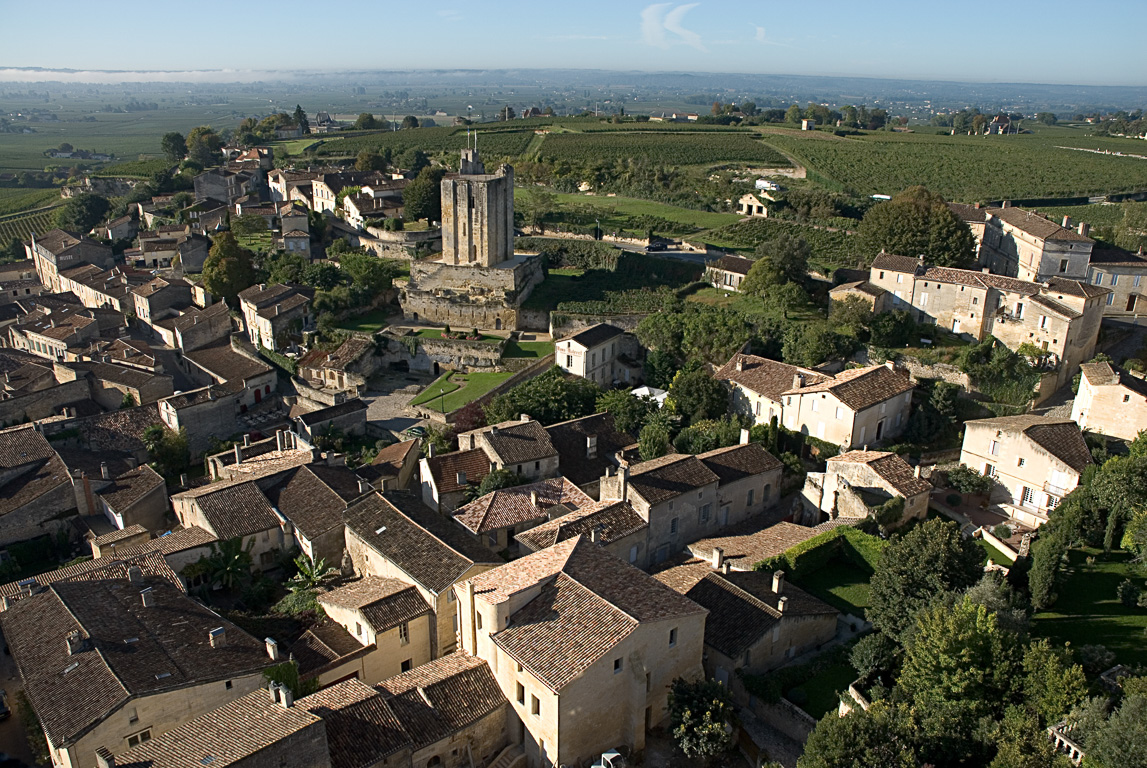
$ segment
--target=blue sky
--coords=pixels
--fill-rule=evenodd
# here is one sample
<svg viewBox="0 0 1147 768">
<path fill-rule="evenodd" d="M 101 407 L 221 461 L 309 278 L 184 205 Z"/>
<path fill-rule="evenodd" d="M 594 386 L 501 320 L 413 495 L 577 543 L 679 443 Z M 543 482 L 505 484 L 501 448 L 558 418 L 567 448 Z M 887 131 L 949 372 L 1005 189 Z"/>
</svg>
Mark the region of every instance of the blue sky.
<svg viewBox="0 0 1147 768">
<path fill-rule="evenodd" d="M 1142 38 L 1147 22 L 1146 0 L 1109 0 L 990 3 L 889 0 L 870 2 L 827 0 L 707 0 L 661 3 L 596 0 L 483 0 L 419 2 L 384 0 L 338 0 L 324 4 L 286 0 L 269 3 L 209 0 L 121 0 L 114 2 L 0 0 L 4 44 L 0 49 L 0 67 L 155 70 L 393 69 L 547 67 L 629 70 L 845 75 L 972 81 L 1147 85 L 1147 49 Z"/>
</svg>

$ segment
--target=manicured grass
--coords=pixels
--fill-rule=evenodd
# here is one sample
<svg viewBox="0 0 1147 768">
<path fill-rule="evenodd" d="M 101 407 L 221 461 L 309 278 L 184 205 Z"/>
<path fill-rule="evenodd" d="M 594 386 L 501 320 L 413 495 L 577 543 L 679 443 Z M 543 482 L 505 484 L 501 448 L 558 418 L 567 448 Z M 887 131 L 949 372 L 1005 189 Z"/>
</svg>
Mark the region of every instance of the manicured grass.
<svg viewBox="0 0 1147 768">
<path fill-rule="evenodd" d="M 762 317 L 779 317 L 780 312 L 767 306 L 762 299 L 735 292 L 729 292 L 713 287 L 706 287 L 694 292 L 686 297 L 686 301 L 696 302 L 718 307 L 737 309 L 749 316 Z M 823 316 L 818 308 L 811 303 L 804 307 L 796 307 L 789 310 L 788 315 L 789 319 L 807 320 Z"/>
<path fill-rule="evenodd" d="M 271 250 L 273 243 L 273 235 L 269 232 L 261 232 L 253 235 L 241 235 L 236 237 L 238 244 L 242 247 L 255 252 L 265 252 Z"/>
<path fill-rule="evenodd" d="M 424 405 L 441 412 L 450 413 L 478 399 L 512 376 L 513 372 L 482 372 L 465 374 L 457 372 L 449 372 L 432 384 L 410 403 L 413 405 Z M 442 398 L 441 393 L 446 393 Z"/>
<path fill-rule="evenodd" d="M 374 310 L 355 317 L 349 318 L 335 326 L 342 329 L 359 332 L 368 332 L 373 333 L 379 331 L 387 325 L 387 313 L 383 310 Z"/>
<path fill-rule="evenodd" d="M 847 690 L 848 686 L 856 679 L 857 675 L 848 658 L 849 646 L 837 646 L 808 664 L 793 668 L 787 668 L 783 671 L 786 679 L 797 680 L 798 684 L 784 691 L 785 696 L 790 700 L 804 698 L 793 692 L 801 689 L 807 697 L 805 701 L 794 701 L 811 716 L 819 720 L 827 713 L 837 709 L 840 699 L 840 693 Z"/>
<path fill-rule="evenodd" d="M 442 335 L 443 331 L 436 329 L 421 329 L 415 333 L 419 338 L 434 339 L 442 339 Z M 491 343 L 498 343 L 503 338 L 484 334 L 480 334 L 482 342 Z M 450 330 L 454 333 L 461 332 L 470 333 L 469 329 L 453 328 Z"/>
<path fill-rule="evenodd" d="M 1036 614 L 1032 624 L 1033 635 L 1049 637 L 1057 642 L 1070 642 L 1075 649 L 1090 644 L 1102 644 L 1116 654 L 1118 663 L 1133 665 L 1147 664 L 1147 644 L 1144 639 L 1147 628 L 1147 609 L 1124 607 L 1117 598 L 1117 586 L 1128 577 L 1140 587 L 1144 585 L 1144 572 L 1131 562 L 1131 554 L 1124 552 L 1103 553 L 1099 548 L 1070 550 L 1066 580 L 1057 586 L 1059 598 L 1050 610 Z M 1087 565 L 1087 557 L 1095 557 L 1095 564 Z"/>
<path fill-rule="evenodd" d="M 514 340 L 510 340 L 507 344 L 503 353 L 503 357 L 508 358 L 534 358 L 539 359 L 548 355 L 553 352 L 554 346 L 553 342 L 521 342 Z"/>
<path fill-rule="evenodd" d="M 798 586 L 841 611 L 863 619 L 865 615 L 865 609 L 870 605 L 869 592 L 869 582 L 871 575 L 850 562 L 840 559 L 835 559 L 819 570 L 802 579 Z"/>
<path fill-rule="evenodd" d="M 984 561 L 986 565 L 987 559 L 991 559 L 994 563 L 1009 566 L 1015 561 L 983 538 L 977 540 L 978 545 L 984 550 L 985 557 Z"/>
</svg>

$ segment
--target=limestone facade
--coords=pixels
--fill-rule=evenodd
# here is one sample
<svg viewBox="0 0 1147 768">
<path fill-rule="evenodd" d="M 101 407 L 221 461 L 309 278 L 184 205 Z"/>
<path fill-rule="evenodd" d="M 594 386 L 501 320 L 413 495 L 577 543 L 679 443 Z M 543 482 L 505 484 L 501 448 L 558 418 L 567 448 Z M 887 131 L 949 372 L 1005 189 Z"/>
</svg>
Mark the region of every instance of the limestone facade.
<svg viewBox="0 0 1147 768">
<path fill-rule="evenodd" d="M 460 173 L 447 175 L 441 182 L 443 262 L 454 266 L 476 264 L 488 268 L 513 258 L 514 223 L 513 218 L 513 168 L 503 164 L 495 174 L 487 174 L 476 149 L 467 149 L 462 152 Z"/>
<path fill-rule="evenodd" d="M 1081 366 L 1081 378 L 1078 392 L 1073 404 L 1071 417 L 1082 430 L 1117 437 L 1124 440 L 1134 440 L 1140 431 L 1147 428 L 1147 382 L 1127 372 L 1115 370 L 1109 363 L 1086 363 Z"/>
</svg>

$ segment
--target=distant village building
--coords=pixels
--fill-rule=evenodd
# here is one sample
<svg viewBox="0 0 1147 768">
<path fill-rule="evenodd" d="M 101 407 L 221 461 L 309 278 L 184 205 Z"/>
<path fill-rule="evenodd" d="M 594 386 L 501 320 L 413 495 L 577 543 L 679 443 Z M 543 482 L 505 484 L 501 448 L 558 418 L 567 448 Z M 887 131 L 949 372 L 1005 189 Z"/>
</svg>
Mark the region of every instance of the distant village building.
<svg viewBox="0 0 1147 768">
<path fill-rule="evenodd" d="M 751 217 L 766 218 L 768 215 L 768 208 L 765 202 L 761 200 L 758 196 L 751 194 L 745 194 L 740 197 L 737 204 L 737 212 L 742 215 Z"/>
<path fill-rule="evenodd" d="M 708 263 L 706 276 L 713 286 L 721 290 L 740 292 L 740 286 L 755 262 L 749 259 L 732 255 L 725 255 L 720 258 Z"/>
</svg>

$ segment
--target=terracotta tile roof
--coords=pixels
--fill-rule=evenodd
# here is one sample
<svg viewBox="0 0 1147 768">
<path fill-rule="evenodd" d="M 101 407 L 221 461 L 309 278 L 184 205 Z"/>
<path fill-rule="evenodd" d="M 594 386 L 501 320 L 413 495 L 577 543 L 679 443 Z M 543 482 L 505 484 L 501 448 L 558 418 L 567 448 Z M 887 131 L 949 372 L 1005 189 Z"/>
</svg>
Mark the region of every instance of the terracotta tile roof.
<svg viewBox="0 0 1147 768">
<path fill-rule="evenodd" d="M 806 527 L 787 522 L 782 522 L 765 526 L 760 519 L 751 519 L 730 528 L 721 536 L 702 539 L 687 546 L 692 555 L 703 560 L 711 559 L 713 547 L 720 547 L 724 553 L 724 558 L 734 569 L 749 570 L 758 562 L 781 554 L 788 549 L 828 530 L 821 527 Z"/>
<path fill-rule="evenodd" d="M 805 394 L 821 392 L 830 392 L 848 407 L 856 411 L 865 409 L 912 390 L 914 386 L 906 373 L 890 370 L 886 365 L 875 365 L 870 367 L 845 370 L 827 381 L 797 389 L 791 389 L 783 394 Z"/>
<path fill-rule="evenodd" d="M 366 403 L 357 397 L 337 404 L 302 414 L 298 418 L 302 423 L 310 427 L 323 422 L 350 415 L 360 411 L 364 413 L 364 421 L 367 408 Z"/>
<path fill-rule="evenodd" d="M 351 337 L 345 341 L 333 352 L 329 352 L 318 347 L 314 348 L 298 360 L 298 366 L 302 368 L 306 367 L 333 370 L 345 370 L 346 366 L 358 360 L 373 348 L 372 341 L 359 337 Z"/>
<path fill-rule="evenodd" d="M 395 579 L 372 576 L 365 576 L 360 580 L 319 595 L 318 602 L 358 611 L 377 635 L 431 612 L 431 608 L 413 585 Z"/>
<path fill-rule="evenodd" d="M 660 458 L 635 465 L 630 471 L 629 488 L 631 492 L 636 492 L 652 506 L 713 483 L 718 483 L 721 478 L 695 456 L 682 454 L 669 454 Z"/>
<path fill-rule="evenodd" d="M 792 388 L 795 376 L 801 375 L 805 384 L 813 384 L 828 380 L 829 377 L 811 370 L 790 365 L 758 356 L 737 353 L 724 365 L 715 372 L 714 379 L 732 381 L 779 404 L 783 393 Z M 739 362 L 742 369 L 736 369 Z"/>
<path fill-rule="evenodd" d="M 558 454 L 561 473 L 576 485 L 582 486 L 600 479 L 605 473 L 606 469 L 617 465 L 615 458 L 616 453 L 635 444 L 637 440 L 630 435 L 615 429 L 614 416 L 606 411 L 581 418 L 555 424 L 545 428 L 551 442 Z M 588 457 L 587 440 L 590 436 L 596 438 L 596 455 L 593 459 Z"/>
<path fill-rule="evenodd" d="M 915 274 L 917 270 L 922 268 L 923 264 L 919 259 L 909 257 L 886 253 L 882 251 L 874 259 L 871 265 L 873 269 Z"/>
<path fill-rule="evenodd" d="M 304 286 L 291 284 L 278 283 L 269 285 L 263 284 L 252 285 L 238 294 L 241 303 L 249 304 L 257 308 L 261 308 L 281 302 L 292 296 L 299 295 L 309 298 L 313 295 L 313 290 Z"/>
<path fill-rule="evenodd" d="M 218 302 L 204 309 L 200 309 L 197 307 L 191 307 L 178 317 L 173 319 L 172 326 L 175 330 L 182 332 L 202 321 L 218 316 L 230 314 L 225 302 Z"/>
<path fill-rule="evenodd" d="M 126 547 L 124 552 L 114 556 L 88 560 L 15 582 L 11 582 L 0 586 L 0 596 L 8 598 L 12 602 L 28 597 L 29 585 L 33 589 L 67 581 L 87 581 L 109 579 L 127 579 L 129 567 L 138 566 L 144 576 L 165 579 L 182 590 L 182 583 L 163 557 L 150 552 L 127 554 Z"/>
<path fill-rule="evenodd" d="M 272 368 L 266 364 L 235 352 L 231 347 L 229 339 L 224 339 L 191 351 L 185 351 L 183 356 L 213 375 L 224 380 L 246 380 L 272 372 Z"/>
<path fill-rule="evenodd" d="M 298 664 L 300 678 L 305 679 L 312 678 L 351 660 L 368 654 L 375 650 L 375 645 L 364 646 L 341 625 L 328 619 L 307 630 L 290 648 L 290 654 Z"/>
<path fill-rule="evenodd" d="M 0 471 L 6 479 L 0 487 L 0 522 L 5 515 L 33 502 L 44 495 L 66 484 L 71 485 L 67 467 L 45 438 L 31 425 L 0 430 Z"/>
<path fill-rule="evenodd" d="M 830 295 L 840 293 L 860 292 L 873 297 L 878 297 L 886 293 L 885 289 L 873 284 L 867 280 L 859 281 L 841 284 L 833 288 L 829 291 Z"/>
<path fill-rule="evenodd" d="M 1124 266 L 1147 269 L 1147 259 L 1140 253 L 1132 252 L 1119 248 L 1102 246 L 1098 242 L 1092 251 L 1089 262 L 1092 265 Z"/>
<path fill-rule="evenodd" d="M 1085 236 L 1070 228 L 1065 228 L 1059 224 L 1034 212 L 1014 207 L 998 208 L 987 208 L 988 213 L 1004 222 L 1021 230 L 1035 237 L 1048 241 L 1067 241 L 1089 243 L 1095 242 L 1090 238 Z"/>
<path fill-rule="evenodd" d="M 913 468 L 897 454 L 890 452 L 861 450 L 848 452 L 832 457 L 827 461 L 837 463 L 860 463 L 868 466 L 902 496 L 909 498 L 917 494 L 930 492 L 933 486 L 927 481 L 916 476 Z"/>
<path fill-rule="evenodd" d="M 599 529 L 601 544 L 609 544 L 648 527 L 648 523 L 639 515 L 627 501 L 607 500 L 588 504 L 574 511 L 516 535 L 516 539 L 535 552 L 579 536 L 589 537 L 594 529 Z"/>
<path fill-rule="evenodd" d="M 148 530 L 141 525 L 135 524 L 122 529 L 113 530 L 112 532 L 98 536 L 91 541 L 97 546 L 102 547 L 121 541 L 142 535 L 149 535 Z"/>
<path fill-rule="evenodd" d="M 1042 295 L 1033 295 L 1029 297 L 1031 303 L 1036 305 L 1047 311 L 1069 320 L 1082 317 L 1082 313 L 1066 307 L 1059 303 Z"/>
<path fill-rule="evenodd" d="M 1111 290 L 1089 283 L 1057 277 L 1052 277 L 1047 280 L 1048 292 L 1053 293 L 1061 293 L 1082 298 L 1092 298 L 1113 292 Z"/>
<path fill-rule="evenodd" d="M 305 306 L 310 302 L 310 298 L 301 294 L 293 294 L 270 306 L 261 308 L 257 310 L 257 314 L 264 319 L 272 319 L 286 314 L 292 310 Z"/>
<path fill-rule="evenodd" d="M 755 262 L 754 260 L 737 256 L 729 255 L 725 255 L 709 264 L 715 269 L 746 275 Z"/>
<path fill-rule="evenodd" d="M 387 757 L 405 748 L 413 748 L 413 740 L 380 691 L 357 680 L 347 680 L 296 701 L 296 707 L 303 707 L 324 720 L 332 768 L 373 768 Z"/>
<path fill-rule="evenodd" d="M 538 422 L 531 419 L 526 421 L 516 420 L 504 422 L 474 431 L 481 434 L 493 455 L 490 459 L 499 461 L 504 465 L 516 465 L 556 456 L 557 452 L 552 443 L 547 432 Z"/>
<path fill-rule="evenodd" d="M 453 512 L 453 519 L 473 533 L 481 534 L 546 518 L 549 509 L 561 503 L 572 510 L 591 503 L 592 499 L 566 478 L 559 477 L 495 491 L 479 498 Z M 532 503 L 536 493 L 537 504 Z"/>
<path fill-rule="evenodd" d="M 947 204 L 950 210 L 960 219 L 965 222 L 982 224 L 986 222 L 986 216 L 987 212 L 984 208 L 966 204 L 950 202 Z"/>
<path fill-rule="evenodd" d="M 111 509 L 121 513 L 137 501 L 158 488 L 166 486 L 164 479 L 149 466 L 144 464 L 116 477 L 110 485 L 98 491 L 97 495 L 106 502 Z"/>
<path fill-rule="evenodd" d="M 427 464 L 432 478 L 439 495 L 463 490 L 469 485 L 477 485 L 490 471 L 490 460 L 482 449 L 455 452 L 427 458 Z M 466 483 L 461 485 L 456 481 L 459 472 L 465 473 Z"/>
<path fill-rule="evenodd" d="M 359 467 L 355 472 L 363 477 L 370 475 L 369 479 L 377 479 L 387 477 L 397 477 L 405 464 L 411 452 L 417 452 L 420 445 L 420 440 L 416 438 L 411 440 L 395 443 L 380 450 L 376 455 L 369 466 L 369 471 L 364 474 L 368 467 Z"/>
<path fill-rule="evenodd" d="M 175 530 L 142 543 L 131 545 L 129 547 L 117 548 L 116 555 L 125 558 L 144 553 L 151 552 L 168 555 L 210 545 L 219 540 L 216 536 L 205 529 L 198 526 Z"/>
<path fill-rule="evenodd" d="M 196 490 L 177 494 L 173 498 L 184 497 L 192 494 L 212 532 L 222 540 L 251 535 L 264 531 L 279 528 L 281 524 L 270 503 L 253 480 L 247 480 L 242 482 L 218 484 L 220 488 L 214 489 L 212 484 Z"/>
<path fill-rule="evenodd" d="M 453 522 L 423 507 L 412 497 L 407 499 L 401 511 L 394 503 L 400 496 L 375 493 L 367 496 L 351 505 L 346 512 L 346 525 L 357 536 L 408 576 L 414 582 L 435 593 L 440 593 L 448 588 L 476 562 L 489 563 L 497 558 L 475 542 Z"/>
<path fill-rule="evenodd" d="M 507 627 L 491 636 L 495 643 L 553 690 L 560 690 L 618 644 L 642 622 L 656 621 L 703 612 L 702 608 L 581 536 L 525 557 L 472 578 L 476 599 L 496 604 L 525 589 L 543 585 L 536 596 L 510 616 Z"/>
<path fill-rule="evenodd" d="M 133 584 L 128 579 L 60 582 L 0 613 L 3 631 L 25 685 L 25 692 L 53 743 L 68 743 L 94 724 L 100 722 L 133 697 L 140 697 L 258 672 L 271 664 L 263 642 L 189 598 L 167 581 L 152 578 Z M 65 637 L 75 630 L 91 649 L 70 655 Z M 208 633 L 222 626 L 227 639 L 223 647 L 211 647 Z M 152 606 L 143 607 L 139 591 L 150 586 Z"/>
<path fill-rule="evenodd" d="M 598 323 L 577 333 L 559 340 L 560 341 L 572 341 L 587 349 L 591 349 L 607 342 L 612 339 L 625 333 L 621 328 L 605 323 Z"/>
<path fill-rule="evenodd" d="M 144 449 L 143 434 L 149 426 L 162 423 L 156 403 L 147 405 L 115 411 L 77 420 L 75 426 L 80 430 L 82 440 L 89 450 L 98 453 L 113 451 L 133 453 Z"/>
<path fill-rule="evenodd" d="M 285 760 L 287 745 L 279 746 L 279 742 L 310 728 L 323 729 L 319 716 L 299 706 L 285 707 L 271 700 L 267 690 L 260 689 L 199 716 L 116 757 L 116 765 L 126 768 L 224 768 L 231 765 L 246 764 L 248 759 L 269 760 L 273 759 L 267 752 L 278 752 L 280 760 Z"/>
<path fill-rule="evenodd" d="M 1023 433 L 1036 444 L 1077 472 L 1081 473 L 1094 462 L 1090 451 L 1077 424 L 1069 419 L 1059 419 L 1031 414 L 991 418 L 965 422 L 966 426 L 994 428 L 1005 431 Z"/>
<path fill-rule="evenodd" d="M 415 751 L 458 732 L 508 704 L 487 663 L 464 652 L 455 652 L 382 682 L 377 687 L 411 739 Z"/>
<path fill-rule="evenodd" d="M 331 488 L 310 466 L 304 465 L 289 471 L 272 485 L 262 490 L 269 502 L 306 537 L 311 540 L 343 524 L 343 514 L 346 508 L 346 500 Z M 349 475 L 357 491 L 357 480 L 349 469 L 341 466 L 341 471 Z"/>
<path fill-rule="evenodd" d="M 770 454 L 758 443 L 747 443 L 716 449 L 696 456 L 704 465 L 718 476 L 720 486 L 750 477 L 781 469 L 782 463 Z"/>
</svg>

